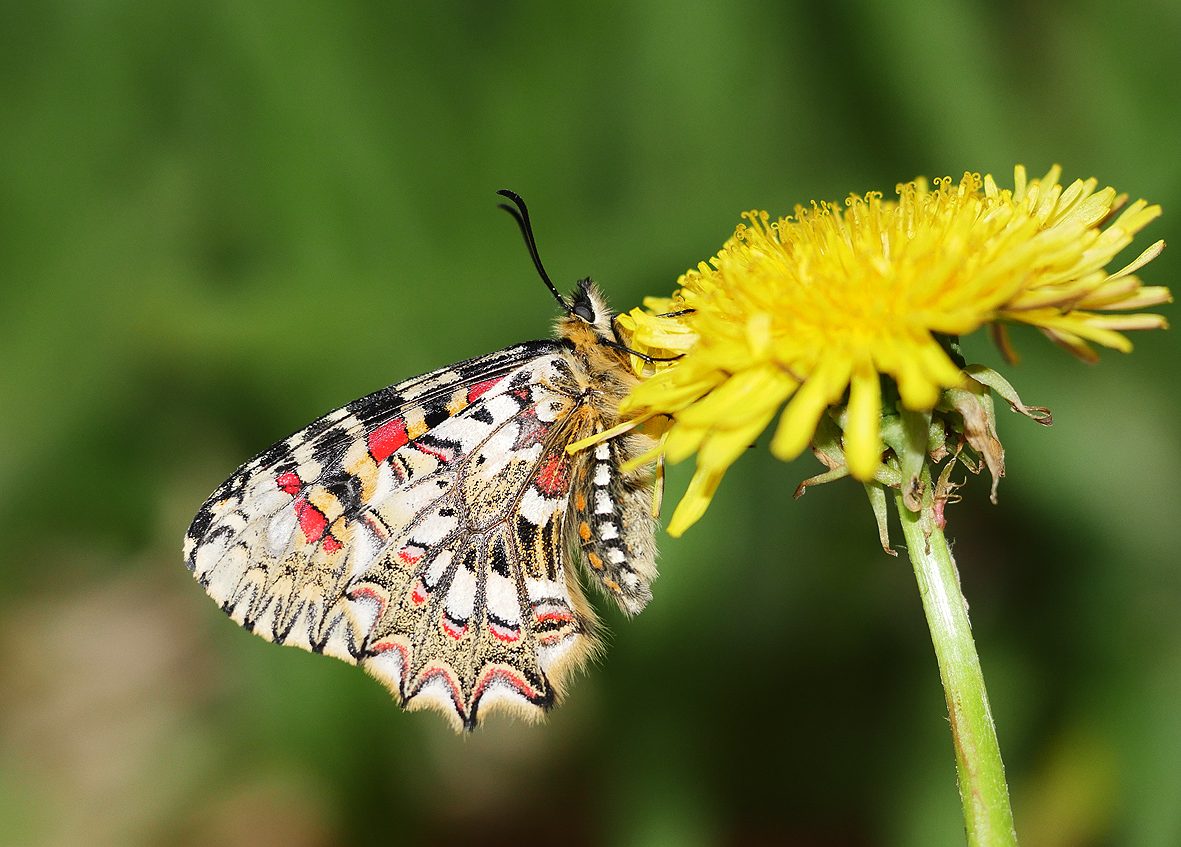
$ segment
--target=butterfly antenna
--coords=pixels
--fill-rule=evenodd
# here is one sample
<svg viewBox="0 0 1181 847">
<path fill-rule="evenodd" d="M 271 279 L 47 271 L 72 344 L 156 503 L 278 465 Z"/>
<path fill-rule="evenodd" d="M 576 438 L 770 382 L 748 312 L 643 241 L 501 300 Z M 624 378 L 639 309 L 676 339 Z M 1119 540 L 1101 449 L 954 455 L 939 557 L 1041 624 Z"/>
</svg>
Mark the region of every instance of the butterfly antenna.
<svg viewBox="0 0 1181 847">
<path fill-rule="evenodd" d="M 499 195 L 508 198 L 515 204 L 516 208 L 507 204 L 499 204 L 499 208 L 503 209 L 513 216 L 519 226 L 536 269 L 542 280 L 560 304 L 563 310 L 568 313 L 572 312 L 572 308 L 552 282 L 541 261 L 537 247 L 527 207 L 523 199 L 513 191 L 506 189 L 502 189 L 495 192 Z"/>
</svg>

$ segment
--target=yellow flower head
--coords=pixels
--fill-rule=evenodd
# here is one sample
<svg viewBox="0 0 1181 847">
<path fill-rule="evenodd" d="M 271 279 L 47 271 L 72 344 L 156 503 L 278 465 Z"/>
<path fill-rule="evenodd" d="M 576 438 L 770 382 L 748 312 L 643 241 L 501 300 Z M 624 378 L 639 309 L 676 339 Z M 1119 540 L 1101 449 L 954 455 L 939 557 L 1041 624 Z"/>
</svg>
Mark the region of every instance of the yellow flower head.
<svg viewBox="0 0 1181 847">
<path fill-rule="evenodd" d="M 753 442 L 783 407 L 770 447 L 779 459 L 790 460 L 808 448 L 826 411 L 839 405 L 843 450 L 849 473 L 861 481 L 872 479 L 882 463 L 883 387 L 888 406 L 930 413 L 949 389 L 963 388 L 967 376 L 949 352 L 955 337 L 989 324 L 1007 357 L 1013 355 L 1003 331 L 1004 321 L 1031 324 L 1080 357 L 1094 359 L 1091 343 L 1129 352 L 1131 344 L 1120 331 L 1165 327 L 1161 315 L 1126 312 L 1171 301 L 1168 288 L 1143 286 L 1133 273 L 1160 253 L 1164 242 L 1154 243 L 1129 265 L 1111 274 L 1104 268 L 1161 210 L 1137 200 L 1116 216 L 1125 199 L 1091 179 L 1062 187 L 1057 165 L 1038 181 L 1016 167 L 1014 189 L 1000 189 L 991 176 L 966 173 L 960 181 L 936 179 L 933 188 L 923 179 L 897 186 L 897 200 L 885 200 L 878 191 L 848 198 L 844 204 L 815 203 L 773 223 L 766 212 L 751 212 L 715 257 L 682 275 L 672 299 L 652 300 L 619 318 L 628 347 L 652 357 L 682 356 L 639 385 L 623 408 L 635 416 L 666 414 L 673 418 L 660 448 L 671 462 L 697 453 L 697 472 L 668 529 L 677 536 L 701 516 L 727 467 Z"/>
</svg>

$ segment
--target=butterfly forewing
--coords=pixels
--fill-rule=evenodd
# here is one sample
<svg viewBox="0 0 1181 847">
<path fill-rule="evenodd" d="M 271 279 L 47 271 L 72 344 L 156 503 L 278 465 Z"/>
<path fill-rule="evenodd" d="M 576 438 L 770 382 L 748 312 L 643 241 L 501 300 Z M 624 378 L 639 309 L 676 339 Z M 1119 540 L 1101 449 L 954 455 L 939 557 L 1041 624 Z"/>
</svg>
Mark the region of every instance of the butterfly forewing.
<svg viewBox="0 0 1181 847">
<path fill-rule="evenodd" d="M 572 474 L 564 446 L 591 425 L 564 350 L 556 343 L 535 341 L 396 385 L 332 412 L 245 465 L 204 504 L 186 537 L 186 559 L 195 576 L 232 618 L 263 637 L 362 664 L 392 689 L 404 706 L 435 705 L 463 725 L 473 726 L 481 702 L 546 707 L 565 667 L 589 649 L 590 614 L 569 571 L 563 528 Z"/>
</svg>

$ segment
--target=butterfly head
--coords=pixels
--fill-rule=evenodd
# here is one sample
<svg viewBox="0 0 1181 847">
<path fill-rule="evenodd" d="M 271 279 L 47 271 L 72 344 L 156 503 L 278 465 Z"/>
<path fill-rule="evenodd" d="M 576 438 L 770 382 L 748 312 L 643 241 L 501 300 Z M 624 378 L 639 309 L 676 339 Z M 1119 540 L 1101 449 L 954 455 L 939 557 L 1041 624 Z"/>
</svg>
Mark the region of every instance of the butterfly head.
<svg viewBox="0 0 1181 847">
<path fill-rule="evenodd" d="M 607 304 L 605 298 L 591 279 L 585 278 L 579 281 L 569 301 L 568 313 L 569 319 L 579 321 L 592 331 L 597 338 L 607 342 L 617 341 L 614 325 L 614 314 Z"/>
<path fill-rule="evenodd" d="M 590 278 L 580 279 L 569 300 L 561 295 L 551 280 L 541 261 L 526 204 L 517 193 L 503 188 L 498 194 L 512 201 L 513 205 L 501 204 L 500 208 L 511 214 L 519 226 L 538 274 L 566 314 L 559 321 L 559 335 L 576 344 L 596 343 L 618 348 L 619 342 L 614 325 L 614 314 L 608 306 L 605 299 Z"/>
</svg>

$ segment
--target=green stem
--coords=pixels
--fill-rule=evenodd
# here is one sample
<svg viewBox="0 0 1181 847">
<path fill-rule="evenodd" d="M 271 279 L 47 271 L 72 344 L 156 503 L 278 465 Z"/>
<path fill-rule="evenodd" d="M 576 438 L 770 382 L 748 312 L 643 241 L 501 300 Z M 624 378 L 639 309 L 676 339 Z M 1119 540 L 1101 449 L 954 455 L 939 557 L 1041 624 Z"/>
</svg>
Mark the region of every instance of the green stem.
<svg viewBox="0 0 1181 847">
<path fill-rule="evenodd" d="M 899 492 L 895 501 L 918 584 L 939 667 L 950 719 L 968 844 L 974 847 L 1017 844 L 1001 756 L 978 656 L 974 645 L 965 601 L 960 590 L 958 573 L 942 529 L 937 525 L 932 508 L 926 504 L 918 514 L 907 509 Z"/>
</svg>

